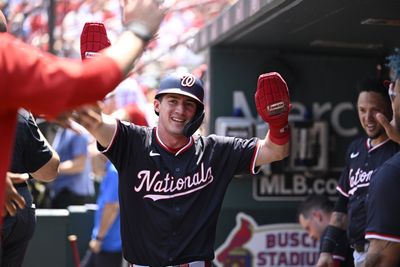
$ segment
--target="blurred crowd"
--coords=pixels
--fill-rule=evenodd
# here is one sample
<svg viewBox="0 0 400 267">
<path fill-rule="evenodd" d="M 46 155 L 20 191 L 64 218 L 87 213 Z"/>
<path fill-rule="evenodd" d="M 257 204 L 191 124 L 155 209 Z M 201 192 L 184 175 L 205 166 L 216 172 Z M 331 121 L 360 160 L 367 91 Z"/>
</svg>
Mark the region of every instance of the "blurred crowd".
<svg viewBox="0 0 400 267">
<path fill-rule="evenodd" d="M 105 24 L 109 39 L 113 42 L 122 30 L 120 5 L 118 0 L 12 0 L 8 1 L 0 0 L 0 9 L 4 11 L 9 21 L 9 29 L 11 33 L 26 42 L 47 51 L 51 51 L 60 57 L 79 58 L 80 53 L 79 37 L 85 22 L 101 22 Z M 159 30 L 158 38 L 150 43 L 140 62 L 136 66 L 134 80 L 138 83 L 129 89 L 133 91 L 140 89 L 145 95 L 157 86 L 159 78 L 167 72 L 179 71 L 192 72 L 199 76 L 203 76 L 206 68 L 204 61 L 204 56 L 192 52 L 190 48 L 194 35 L 205 25 L 229 6 L 233 4 L 238 0 L 167 0 L 162 3 L 169 10 Z M 54 16 L 50 17 L 50 10 L 53 10 Z M 149 99 L 153 99 L 151 94 Z"/>
</svg>

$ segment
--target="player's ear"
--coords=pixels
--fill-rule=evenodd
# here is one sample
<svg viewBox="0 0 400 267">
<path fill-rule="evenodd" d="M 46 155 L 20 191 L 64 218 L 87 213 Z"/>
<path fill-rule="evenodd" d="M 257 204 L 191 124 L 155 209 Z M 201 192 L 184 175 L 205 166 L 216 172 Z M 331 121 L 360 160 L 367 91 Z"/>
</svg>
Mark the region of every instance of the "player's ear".
<svg viewBox="0 0 400 267">
<path fill-rule="evenodd" d="M 312 216 L 319 222 L 321 222 L 323 218 L 321 212 L 317 210 L 315 210 L 312 212 Z"/>
<path fill-rule="evenodd" d="M 153 103 L 155 112 L 158 114 L 159 112 L 160 101 L 159 100 L 155 98 Z"/>
</svg>

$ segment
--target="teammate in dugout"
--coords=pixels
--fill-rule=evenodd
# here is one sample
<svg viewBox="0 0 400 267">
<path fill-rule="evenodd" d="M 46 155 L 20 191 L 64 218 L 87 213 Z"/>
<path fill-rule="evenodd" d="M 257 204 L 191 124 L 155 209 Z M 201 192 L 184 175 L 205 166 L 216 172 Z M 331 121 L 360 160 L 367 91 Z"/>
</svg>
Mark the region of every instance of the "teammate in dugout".
<svg viewBox="0 0 400 267">
<path fill-rule="evenodd" d="M 257 138 L 245 139 L 212 135 L 204 136 L 194 134 L 201 124 L 204 116 L 204 94 L 202 82 L 190 74 L 170 74 L 163 78 L 154 100 L 154 110 L 159 117 L 158 126 L 154 128 L 145 127 L 119 121 L 100 114 L 99 110 L 95 113 L 93 107 L 78 110 L 77 122 L 83 125 L 98 140 L 98 147 L 111 161 L 119 172 L 119 187 L 122 243 L 124 256 L 131 266 L 210 266 L 214 256 L 214 245 L 217 220 L 227 186 L 236 173 L 256 173 L 260 165 L 283 159 L 288 155 L 290 135 L 288 125 L 288 115 L 290 107 L 288 89 L 286 83 L 278 73 L 267 73 L 259 77 L 255 98 L 257 111 L 270 127 L 267 137 L 261 140 Z"/>
<path fill-rule="evenodd" d="M 392 118 L 392 111 L 389 96 L 385 87 L 382 81 L 374 79 L 367 79 L 359 84 L 359 93 L 357 103 L 358 115 L 366 136 L 357 139 L 350 144 L 346 154 L 346 165 L 341 175 L 337 188 L 339 196 L 334 209 L 327 232 L 322 241 L 321 251 L 317 266 L 333 266 L 332 253 L 337 246 L 342 246 L 339 241 L 344 234 L 345 236 L 347 230 L 348 241 L 354 250 L 353 257 L 355 266 L 362 266 L 365 260 L 368 243 L 364 237 L 366 226 L 366 221 L 367 213 L 365 205 L 365 201 L 372 174 L 387 160 L 399 151 L 400 146 L 389 138 L 384 128 L 377 120 L 376 115 L 380 113 L 387 118 Z"/>
<path fill-rule="evenodd" d="M 307 197 L 300 205 L 298 208 L 298 218 L 299 222 L 302 227 L 308 234 L 312 239 L 319 241 L 325 236 L 329 224 L 333 209 L 334 205 L 329 199 L 327 195 L 320 195 L 312 194 Z M 340 267 L 353 267 L 354 265 L 353 261 L 352 250 L 348 244 L 346 236 L 342 236 L 342 241 L 343 247 L 336 246 L 332 254 L 333 261 L 335 266 Z"/>
<path fill-rule="evenodd" d="M 367 206 L 368 212 L 365 238 L 370 241 L 370 246 L 367 253 L 365 267 L 393 267 L 400 266 L 400 237 L 399 196 L 400 154 L 398 153 L 387 161 L 384 164 L 373 176 L 369 190 L 367 201 Z M 392 70 L 392 81 L 389 87 L 389 94 L 391 98 L 394 115 L 394 119 L 391 124 L 382 114 L 377 114 L 377 119 L 383 126 L 391 139 L 396 140 L 400 143 L 400 96 L 400 50 L 397 49 L 396 52 L 389 57 L 389 65 Z"/>
</svg>

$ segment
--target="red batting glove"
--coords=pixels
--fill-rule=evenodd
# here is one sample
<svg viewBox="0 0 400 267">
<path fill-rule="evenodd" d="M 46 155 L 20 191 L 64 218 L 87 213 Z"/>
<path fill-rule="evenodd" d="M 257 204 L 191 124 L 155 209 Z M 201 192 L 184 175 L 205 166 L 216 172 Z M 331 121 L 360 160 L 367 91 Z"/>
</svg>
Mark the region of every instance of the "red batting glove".
<svg viewBox="0 0 400 267">
<path fill-rule="evenodd" d="M 272 142 L 279 145 L 284 145 L 289 141 L 290 135 L 290 130 L 288 124 L 288 117 L 290 109 L 290 102 L 288 88 L 286 83 L 279 73 L 275 72 L 271 72 L 259 76 L 255 97 L 256 107 L 257 111 L 264 121 L 269 124 L 269 137 Z"/>
<path fill-rule="evenodd" d="M 111 45 L 110 41 L 109 41 L 105 27 L 103 23 L 91 22 L 86 22 L 81 34 L 80 41 L 80 45 L 81 55 L 82 59 L 95 57 L 99 51 Z"/>
</svg>

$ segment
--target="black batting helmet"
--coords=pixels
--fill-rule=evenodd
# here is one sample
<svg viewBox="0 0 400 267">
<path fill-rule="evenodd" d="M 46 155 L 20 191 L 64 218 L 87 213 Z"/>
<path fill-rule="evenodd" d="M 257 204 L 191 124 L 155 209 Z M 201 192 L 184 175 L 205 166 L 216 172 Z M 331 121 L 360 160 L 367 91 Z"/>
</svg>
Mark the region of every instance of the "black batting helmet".
<svg viewBox="0 0 400 267">
<path fill-rule="evenodd" d="M 196 114 L 191 122 L 188 123 L 185 127 L 185 135 L 190 136 L 199 128 L 204 118 L 204 93 L 203 84 L 201 80 L 197 78 L 193 75 L 189 73 L 178 74 L 178 73 L 166 75 L 161 81 L 157 93 L 155 96 L 157 99 L 162 95 L 167 93 L 184 95 L 194 99 L 198 104 L 198 108 Z M 158 115 L 158 112 L 155 113 Z"/>
</svg>

